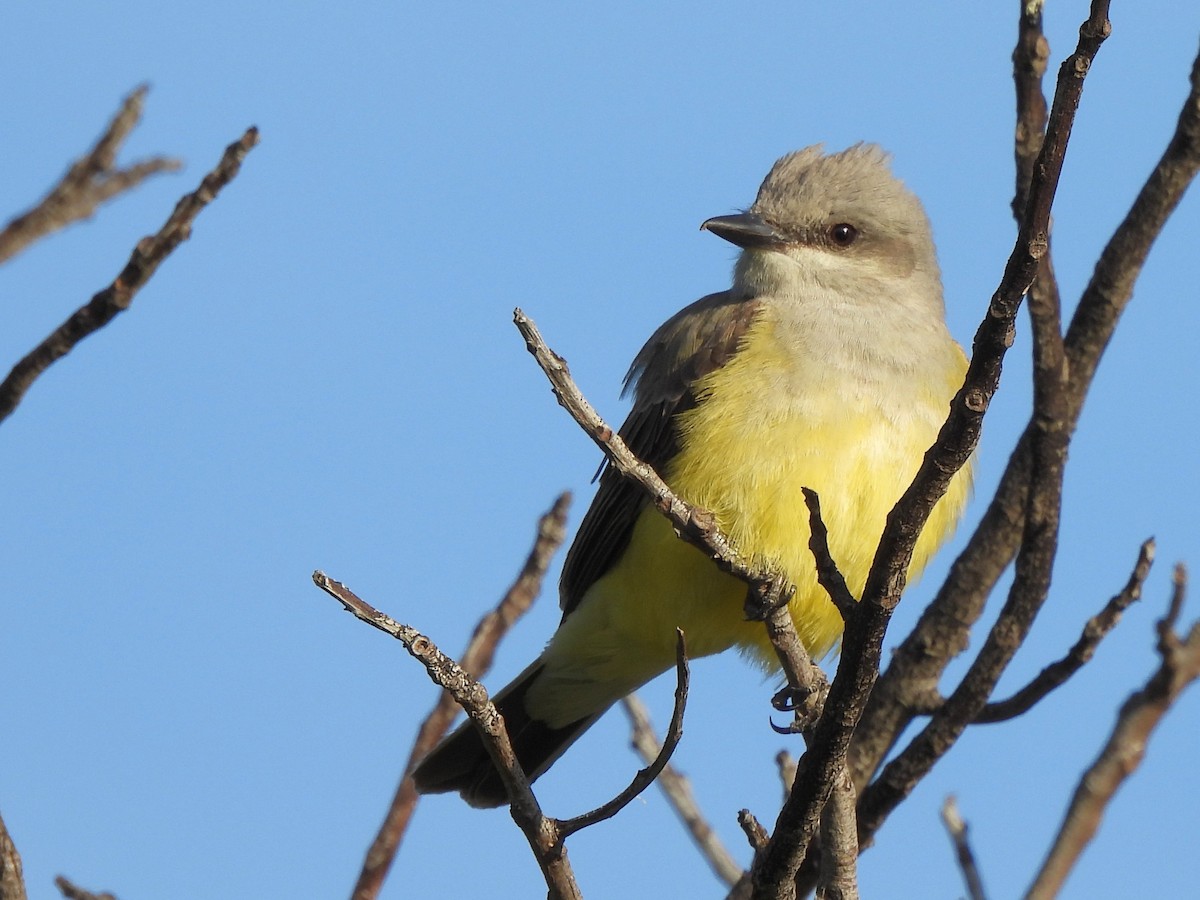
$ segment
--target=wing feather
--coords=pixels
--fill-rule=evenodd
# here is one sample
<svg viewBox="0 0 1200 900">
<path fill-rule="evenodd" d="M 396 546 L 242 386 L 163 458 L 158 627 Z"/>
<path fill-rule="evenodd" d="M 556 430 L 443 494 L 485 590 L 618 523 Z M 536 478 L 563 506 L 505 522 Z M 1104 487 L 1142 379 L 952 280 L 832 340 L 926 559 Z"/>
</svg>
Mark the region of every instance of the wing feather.
<svg viewBox="0 0 1200 900">
<path fill-rule="evenodd" d="M 734 300 L 728 291 L 706 296 L 680 311 L 656 331 L 634 360 L 625 381 L 625 390 L 635 389 L 635 404 L 619 433 L 634 454 L 662 475 L 667 464 L 679 451 L 675 420 L 678 414 L 697 405 L 692 386 L 702 377 L 723 365 L 737 353 L 742 339 L 760 307 L 755 300 Z M 567 555 L 560 583 L 560 604 L 566 617 L 578 606 L 589 588 L 617 562 L 628 544 L 635 522 L 648 501 L 641 488 L 607 465 L 600 476 L 600 486 Z"/>
</svg>

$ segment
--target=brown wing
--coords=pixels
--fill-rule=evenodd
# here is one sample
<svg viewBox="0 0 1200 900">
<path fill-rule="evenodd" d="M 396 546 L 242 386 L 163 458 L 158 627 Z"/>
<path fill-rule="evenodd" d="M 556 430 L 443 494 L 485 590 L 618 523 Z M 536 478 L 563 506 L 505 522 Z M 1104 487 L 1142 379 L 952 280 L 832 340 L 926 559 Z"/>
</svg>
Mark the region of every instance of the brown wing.
<svg viewBox="0 0 1200 900">
<path fill-rule="evenodd" d="M 740 342 L 758 310 L 757 300 L 733 300 L 727 291 L 709 295 L 681 310 L 654 333 L 635 359 L 625 380 L 625 391 L 635 386 L 635 404 L 619 433 L 635 455 L 662 474 L 668 461 L 678 452 L 675 416 L 697 404 L 691 388 L 698 379 L 721 366 L 737 352 Z M 560 582 L 560 604 L 566 617 L 576 608 L 589 588 L 614 565 L 628 545 L 634 524 L 647 500 L 641 488 L 607 465 L 601 475 L 599 488 L 568 553 Z"/>
</svg>

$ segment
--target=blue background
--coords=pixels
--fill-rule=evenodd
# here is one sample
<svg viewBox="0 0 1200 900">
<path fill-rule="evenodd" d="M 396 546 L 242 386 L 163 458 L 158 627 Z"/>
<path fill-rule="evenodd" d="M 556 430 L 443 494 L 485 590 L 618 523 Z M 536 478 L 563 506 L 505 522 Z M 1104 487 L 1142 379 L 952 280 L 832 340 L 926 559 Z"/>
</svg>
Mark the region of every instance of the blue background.
<svg viewBox="0 0 1200 900">
<path fill-rule="evenodd" d="M 590 496 L 598 451 L 556 405 L 509 319 L 518 304 L 530 314 L 610 422 L 624 417 L 619 378 L 650 330 L 687 301 L 727 285 L 733 250 L 696 226 L 748 203 L 775 157 L 818 140 L 835 149 L 869 138 L 894 152 L 896 172 L 926 201 L 940 249 L 952 333 L 968 345 L 1011 248 L 1012 52 L 1017 4 L 610 3 L 581 9 L 564 4 L 216 3 L 8 4 L 0 20 L 0 81 L 6 85 L 0 207 L 6 217 L 31 206 L 98 134 L 124 94 L 144 79 L 154 86 L 123 160 L 164 152 L 187 160 L 185 174 L 161 177 L 12 261 L 0 274 L 0 359 L 14 362 L 103 284 L 249 123 L 261 126 L 263 143 L 125 315 L 43 376 L 4 428 L 0 448 L 0 562 L 5 580 L 1 652 L 0 809 L 23 856 L 32 897 L 52 897 L 55 872 L 126 899 L 347 895 L 435 688 L 398 645 L 347 616 L 309 582 L 318 567 L 455 653 L 519 567 L 538 516 L 564 488 L 576 492 L 575 523 Z M 1165 607 L 1173 561 L 1200 563 L 1195 415 L 1200 206 L 1191 195 L 1159 240 L 1095 384 L 1071 452 L 1062 547 L 1050 602 L 999 691 L 1005 695 L 1067 649 L 1085 621 L 1125 582 L 1140 540 L 1156 534 L 1160 556 L 1143 601 L 1074 681 L 1016 723 L 972 729 L 893 818 L 860 863 L 864 897 L 960 897 L 962 883 L 937 814 L 944 795 L 956 792 L 992 896 L 1015 896 L 1035 872 L 1078 777 L 1104 741 L 1120 702 L 1154 670 L 1153 625 Z M 1055 212 L 1055 263 L 1069 303 L 1172 132 L 1200 32 L 1200 6 L 1117 4 L 1113 32 L 1089 78 Z M 1164 723 L 1069 884 L 1065 897 L 1184 896 L 1193 886 L 1200 692 L 1192 691 Z M 718 832 L 743 862 L 750 856 L 734 816 L 744 806 L 772 822 L 781 793 L 771 758 L 786 742 L 766 728 L 772 684 L 733 655 L 696 663 L 686 735 L 676 757 Z M 545 892 L 523 839 L 504 811 L 472 812 L 453 796 L 423 802 L 384 896 L 529 897 Z M 571 839 L 571 856 L 586 897 L 724 895 L 654 789 L 614 820 Z M 570 816 L 612 795 L 636 770 L 622 715 L 610 715 L 538 785 L 548 812 Z M 1028 415 L 1028 333 L 1024 320 L 983 438 L 974 524 Z M 558 620 L 552 589 L 503 646 L 491 684 L 501 684 L 536 654 Z M 1048 25 L 1055 65 L 1072 47 L 1086 4 L 1053 4 Z M 891 634 L 902 635 L 941 578 L 951 547 L 901 605 Z M 645 692 L 660 726 L 667 720 L 672 685 L 661 681 Z"/>
</svg>

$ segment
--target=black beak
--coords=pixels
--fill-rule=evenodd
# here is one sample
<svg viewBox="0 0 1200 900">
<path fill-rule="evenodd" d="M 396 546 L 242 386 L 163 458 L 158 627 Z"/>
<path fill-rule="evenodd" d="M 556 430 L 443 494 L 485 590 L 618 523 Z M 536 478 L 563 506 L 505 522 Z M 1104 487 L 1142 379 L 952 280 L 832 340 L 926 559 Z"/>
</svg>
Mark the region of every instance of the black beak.
<svg viewBox="0 0 1200 900">
<path fill-rule="evenodd" d="M 757 248 L 777 246 L 786 242 L 785 238 L 755 213 L 746 212 L 741 214 L 713 217 L 702 223 L 701 230 L 706 230 L 742 248 Z"/>
</svg>

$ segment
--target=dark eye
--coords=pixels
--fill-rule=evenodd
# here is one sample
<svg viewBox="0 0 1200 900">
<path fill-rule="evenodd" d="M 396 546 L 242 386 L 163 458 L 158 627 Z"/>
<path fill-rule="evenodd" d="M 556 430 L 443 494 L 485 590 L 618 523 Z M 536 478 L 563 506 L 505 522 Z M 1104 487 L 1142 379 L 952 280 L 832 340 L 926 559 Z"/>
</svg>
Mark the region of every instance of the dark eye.
<svg viewBox="0 0 1200 900">
<path fill-rule="evenodd" d="M 856 227 L 848 223 L 839 223 L 830 227 L 829 232 L 830 239 L 836 246 L 844 248 L 848 247 L 854 243 L 858 237 L 859 233 Z"/>
</svg>

